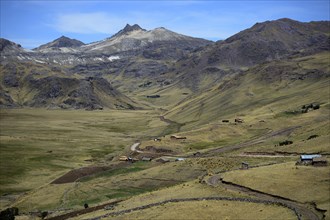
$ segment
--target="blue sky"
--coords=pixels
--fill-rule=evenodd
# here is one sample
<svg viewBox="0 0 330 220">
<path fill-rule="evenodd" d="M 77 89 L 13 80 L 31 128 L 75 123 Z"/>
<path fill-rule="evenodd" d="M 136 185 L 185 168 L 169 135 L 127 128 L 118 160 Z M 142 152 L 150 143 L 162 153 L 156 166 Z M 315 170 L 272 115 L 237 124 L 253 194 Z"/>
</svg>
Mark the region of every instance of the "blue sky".
<svg viewBox="0 0 330 220">
<path fill-rule="evenodd" d="M 256 23 L 268 20 L 274 20 L 285 17 L 305 22 L 321 20 L 329 20 L 329 0 L 313 0 L 265 1 L 261 0 L 249 1 L 240 1 L 236 0 L 228 1 L 211 1 L 207 0 L 201 1 L 177 1 L 173 0 L 153 1 L 115 1 L 111 0 L 105 1 L 93 1 L 39 0 L 35 1 L 13 0 L 0 0 L 1 4 L 0 22 L 0 36 L 20 44 L 26 48 L 33 48 L 53 40 L 63 35 L 80 40 L 86 43 L 97 41 L 109 37 L 117 32 L 127 24 L 137 24 L 148 30 L 158 27 L 163 27 L 182 34 L 214 40 L 224 39 L 242 30 L 250 27 Z"/>
</svg>

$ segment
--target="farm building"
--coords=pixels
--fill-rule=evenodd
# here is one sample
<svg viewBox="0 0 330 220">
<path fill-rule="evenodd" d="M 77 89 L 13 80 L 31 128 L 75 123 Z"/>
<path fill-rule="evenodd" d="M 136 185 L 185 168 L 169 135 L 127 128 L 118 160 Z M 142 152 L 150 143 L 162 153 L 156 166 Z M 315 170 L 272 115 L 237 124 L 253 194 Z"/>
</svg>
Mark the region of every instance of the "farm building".
<svg viewBox="0 0 330 220">
<path fill-rule="evenodd" d="M 315 166 L 327 166 L 327 162 L 328 163 L 326 159 L 327 158 L 321 157 L 315 157 L 317 158 L 313 158 L 312 161 L 312 165 Z"/>
<path fill-rule="evenodd" d="M 297 163 L 302 164 L 312 164 L 314 158 L 321 158 L 322 156 L 318 154 L 311 154 L 309 155 L 301 155 L 300 158 L 299 162 Z"/>
<path fill-rule="evenodd" d="M 173 135 L 169 137 L 173 140 L 180 140 L 187 139 L 187 138 L 183 136 L 179 136 Z"/>
<path fill-rule="evenodd" d="M 119 160 L 122 161 L 128 161 L 128 157 L 126 156 L 120 156 Z"/>
<path fill-rule="evenodd" d="M 309 161 L 307 162 L 312 162 L 313 158 L 318 158 L 322 156 L 318 154 L 312 154 L 310 155 L 301 155 L 300 158 L 301 163 L 302 162 L 307 161 L 305 162 Z"/>
<path fill-rule="evenodd" d="M 249 164 L 245 162 L 241 162 L 243 163 L 240 165 L 242 165 L 241 169 L 249 169 Z"/>
<path fill-rule="evenodd" d="M 151 161 L 153 159 L 148 157 L 144 157 L 143 156 L 142 161 Z"/>
<path fill-rule="evenodd" d="M 176 158 L 175 161 L 184 161 L 186 159 L 184 158 Z"/>
<path fill-rule="evenodd" d="M 237 118 L 235 120 L 236 123 L 243 123 L 245 121 L 243 119 Z"/>
</svg>

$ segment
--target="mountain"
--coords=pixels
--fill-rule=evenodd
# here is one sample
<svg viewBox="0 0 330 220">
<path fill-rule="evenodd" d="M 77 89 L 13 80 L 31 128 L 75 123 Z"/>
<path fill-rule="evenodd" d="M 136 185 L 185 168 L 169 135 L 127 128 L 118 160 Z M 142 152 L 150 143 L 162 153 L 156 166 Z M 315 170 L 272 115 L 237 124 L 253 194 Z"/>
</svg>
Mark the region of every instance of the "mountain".
<svg viewBox="0 0 330 220">
<path fill-rule="evenodd" d="M 84 43 L 78 40 L 69 38 L 64 36 L 61 36 L 61 37 L 49 43 L 44 44 L 32 50 L 35 50 L 33 51 L 46 52 L 50 52 L 56 50 L 65 52 L 69 51 L 73 51 L 72 50 L 68 50 L 68 48 L 76 48 L 81 46 L 85 44 Z"/>
<path fill-rule="evenodd" d="M 77 77 L 66 73 L 62 70 L 53 66 L 42 65 L 29 62 L 20 63 L 18 62 L 11 62 L 0 64 L 0 86 L 1 90 L 0 97 L 0 105 L 2 108 L 23 107 L 46 108 L 79 109 L 94 110 L 106 108 L 111 109 L 133 109 L 140 108 L 140 104 L 136 103 L 113 87 L 106 79 L 97 77 Z"/>
<path fill-rule="evenodd" d="M 2 88 L 9 91 L 2 95 L 2 102 L 8 102 L 11 107 L 15 104 L 33 106 L 43 106 L 31 96 L 24 101 L 18 101 L 12 88 L 27 85 L 36 93 L 48 93 L 48 86 L 33 87 L 39 82 L 27 83 L 18 83 L 22 80 L 15 80 L 20 74 L 25 77 L 31 73 L 26 67 L 21 67 L 21 71 L 11 71 L 9 64 L 31 63 L 35 66 L 43 66 L 31 72 L 41 75 L 41 78 L 50 77 L 42 83 L 55 82 L 62 85 L 61 90 L 66 91 L 55 100 L 58 107 L 66 101 L 65 97 L 69 96 L 70 85 L 63 83 L 62 79 L 81 79 L 73 84 L 86 88 L 86 79 L 90 78 L 105 79 L 118 93 L 112 94 L 102 93 L 101 99 L 93 98 L 102 106 L 108 108 L 118 108 L 114 105 L 108 105 L 101 101 L 107 97 L 123 95 L 138 103 L 126 102 L 133 106 L 145 106 L 169 110 L 168 116 L 175 118 L 185 113 L 176 112 L 178 106 L 191 110 L 200 108 L 200 103 L 208 103 L 204 98 L 209 96 L 209 91 L 217 88 L 225 82 L 227 82 L 226 86 L 234 84 L 247 70 L 266 63 L 275 63 L 269 72 L 273 74 L 279 74 L 275 71 L 276 61 L 292 60 L 329 51 L 329 21 L 313 22 L 300 22 L 288 19 L 280 19 L 256 24 L 250 28 L 242 31 L 225 40 L 214 43 L 203 39 L 194 38 L 179 34 L 163 28 L 157 28 L 149 31 L 142 28 L 138 25 L 127 25 L 112 37 L 94 43 L 78 46 L 73 43 L 62 43 L 68 41 L 64 36 L 31 52 L 13 50 L 11 55 L 1 56 L 2 70 Z M 77 99 L 91 96 L 78 92 Z M 72 104 L 72 108 L 79 108 L 80 105 Z M 11 72 L 21 72 L 10 77 Z M 218 93 L 214 93 L 212 97 L 220 97 Z M 289 72 L 293 65 L 283 72 Z M 52 101 L 47 101 L 46 106 L 50 105 Z M 327 74 L 327 70 L 323 70 L 322 74 Z M 91 89 L 95 83 L 89 83 Z M 321 68 L 316 66 L 316 71 Z M 300 72 L 306 72 L 302 68 Z M 27 93 L 26 89 L 21 91 Z M 201 102 L 190 102 L 193 100 Z"/>
<path fill-rule="evenodd" d="M 326 21 L 305 23 L 285 18 L 273 21 L 268 21 L 261 23 L 257 23 L 250 28 L 240 32 L 229 38 L 224 41 L 216 43 L 211 49 L 201 56 L 207 59 L 208 64 L 221 64 L 234 67 L 245 66 L 250 66 L 267 61 L 282 58 L 286 56 L 298 53 L 308 54 L 328 50 L 330 41 L 329 35 L 330 33 L 329 28 L 330 22 Z"/>
<path fill-rule="evenodd" d="M 102 41 L 97 42 L 85 45 L 81 47 L 84 52 L 100 52 L 110 54 L 116 53 L 124 55 L 130 53 L 136 55 L 142 55 L 147 58 L 159 59 L 166 58 L 177 58 L 188 52 L 190 52 L 197 48 L 210 44 L 213 42 L 203 39 L 190 37 L 173 32 L 164 28 L 158 28 L 148 31 L 136 24 L 132 25 L 127 24 L 124 29 L 115 34 L 111 37 Z"/>
<path fill-rule="evenodd" d="M 135 24 L 131 26 L 132 25 L 127 24 L 124 28 L 125 29 L 120 30 L 119 32 L 112 36 L 112 38 L 121 36 L 122 35 L 127 35 L 129 32 L 141 30 L 143 31 L 147 31 L 146 30 L 141 28 L 138 24 Z"/>
<path fill-rule="evenodd" d="M 219 83 L 226 75 L 241 71 L 258 64 L 275 60 L 287 59 L 291 56 L 306 56 L 325 51 L 329 51 L 330 41 L 330 21 L 308 22 L 300 22 L 285 18 L 277 20 L 259 23 L 226 39 L 207 46 L 178 61 L 178 71 L 182 73 L 180 82 L 181 86 L 187 87 L 194 92 L 209 88 L 213 83 Z"/>
<path fill-rule="evenodd" d="M 13 42 L 3 38 L 0 38 L 0 50 L 1 54 L 11 54 L 15 53 L 26 52 L 26 50 L 24 50 L 20 44 L 17 44 Z"/>
</svg>

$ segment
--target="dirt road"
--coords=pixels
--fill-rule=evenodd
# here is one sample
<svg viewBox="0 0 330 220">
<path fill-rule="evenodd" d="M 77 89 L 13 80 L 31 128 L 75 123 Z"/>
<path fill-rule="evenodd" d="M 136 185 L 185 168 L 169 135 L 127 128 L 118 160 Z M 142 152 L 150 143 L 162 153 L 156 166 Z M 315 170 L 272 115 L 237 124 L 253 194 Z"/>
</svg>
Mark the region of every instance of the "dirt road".
<svg viewBox="0 0 330 220">
<path fill-rule="evenodd" d="M 132 145 L 130 149 L 131 149 L 131 151 L 139 153 L 144 153 L 144 152 L 137 149 L 141 143 L 137 142 L 138 143 L 135 143 Z"/>
</svg>

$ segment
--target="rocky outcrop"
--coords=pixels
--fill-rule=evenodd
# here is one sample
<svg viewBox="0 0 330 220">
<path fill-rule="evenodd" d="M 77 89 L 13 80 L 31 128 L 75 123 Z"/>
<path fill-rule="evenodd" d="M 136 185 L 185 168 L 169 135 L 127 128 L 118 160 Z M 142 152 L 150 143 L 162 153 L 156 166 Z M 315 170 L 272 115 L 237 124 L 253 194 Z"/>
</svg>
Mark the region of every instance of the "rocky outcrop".
<svg viewBox="0 0 330 220">
<path fill-rule="evenodd" d="M 1 54 L 3 54 L 24 52 L 26 51 L 22 48 L 20 44 L 17 44 L 13 42 L 3 38 L 0 38 L 0 50 Z"/>
</svg>

